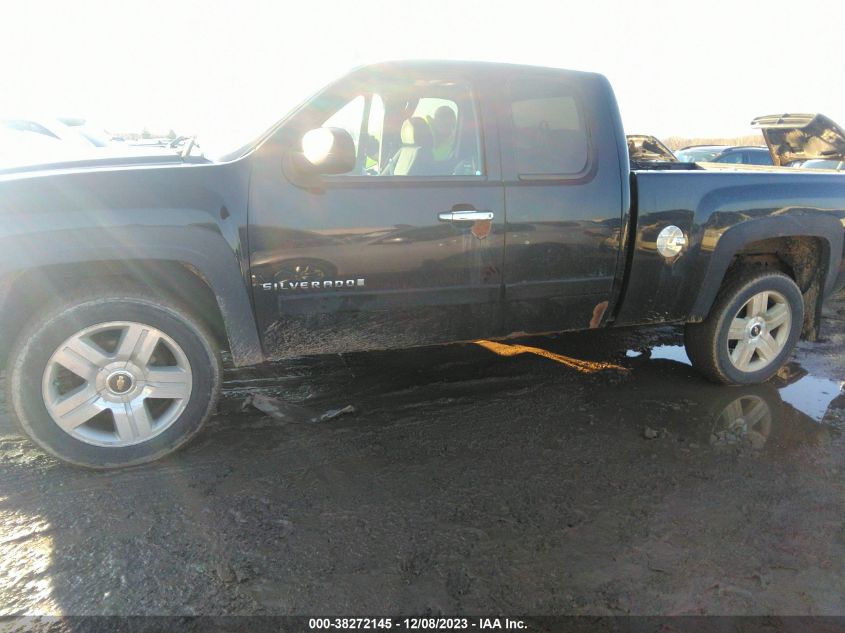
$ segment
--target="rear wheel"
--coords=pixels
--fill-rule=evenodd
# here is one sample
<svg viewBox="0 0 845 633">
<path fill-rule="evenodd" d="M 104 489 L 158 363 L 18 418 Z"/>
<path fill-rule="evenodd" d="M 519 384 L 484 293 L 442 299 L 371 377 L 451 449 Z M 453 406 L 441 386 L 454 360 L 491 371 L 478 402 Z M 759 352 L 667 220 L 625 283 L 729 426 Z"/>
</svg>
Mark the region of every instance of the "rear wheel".
<svg viewBox="0 0 845 633">
<path fill-rule="evenodd" d="M 109 291 L 59 303 L 45 310 L 19 338 L 14 348 L 9 375 L 7 401 L 22 431 L 44 449 L 67 462 L 95 468 L 120 467 L 151 461 L 173 451 L 197 433 L 214 408 L 219 391 L 220 357 L 206 328 L 184 310 L 141 293 Z"/>
<path fill-rule="evenodd" d="M 803 324 L 803 298 L 800 290 L 791 278 L 780 272 L 765 272 L 741 277 L 729 283 L 721 290 L 707 319 L 699 324 L 687 324 L 685 331 L 685 342 L 688 354 L 695 367 L 713 381 L 728 384 L 750 384 L 764 381 L 773 376 L 790 356 L 798 340 Z"/>
</svg>

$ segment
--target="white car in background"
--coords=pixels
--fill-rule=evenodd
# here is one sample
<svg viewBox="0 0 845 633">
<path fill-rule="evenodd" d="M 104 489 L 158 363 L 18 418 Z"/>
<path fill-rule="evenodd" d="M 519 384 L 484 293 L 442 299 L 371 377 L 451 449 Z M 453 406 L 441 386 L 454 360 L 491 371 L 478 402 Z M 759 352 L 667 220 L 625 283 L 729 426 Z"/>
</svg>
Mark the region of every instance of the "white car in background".
<svg viewBox="0 0 845 633">
<path fill-rule="evenodd" d="M 28 165 L 55 163 L 73 160 L 160 154 L 173 154 L 177 150 L 158 146 L 150 148 L 130 146 L 123 143 L 112 143 L 107 135 L 86 124 L 85 119 L 23 116 L 0 117 L 0 169 Z"/>
<path fill-rule="evenodd" d="M 0 127 L 10 130 L 30 134 L 60 141 L 80 150 L 88 150 L 95 148 L 103 147 L 108 144 L 106 140 L 89 133 L 85 134 L 84 119 L 68 119 L 76 125 L 69 125 L 59 118 L 20 116 L 0 117 Z"/>
<path fill-rule="evenodd" d="M 84 125 L 84 119 L 69 119 L 75 125 L 69 125 L 59 118 L 24 116 L 0 116 L 0 166 L 6 167 L 27 164 L 49 163 L 95 156 L 104 151 L 108 145 L 107 140 L 87 130 Z"/>
<path fill-rule="evenodd" d="M 60 161 L 75 157 L 80 155 L 80 150 L 75 147 L 70 147 L 58 139 L 49 136 L 27 132 L 0 126 L 0 169 L 12 166 Z"/>
</svg>

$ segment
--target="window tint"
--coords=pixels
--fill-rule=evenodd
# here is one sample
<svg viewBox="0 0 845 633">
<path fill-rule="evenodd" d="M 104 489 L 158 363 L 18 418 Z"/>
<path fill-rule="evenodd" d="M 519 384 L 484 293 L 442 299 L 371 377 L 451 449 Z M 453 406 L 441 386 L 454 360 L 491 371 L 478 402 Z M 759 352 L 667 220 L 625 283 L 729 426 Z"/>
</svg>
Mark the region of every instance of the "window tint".
<svg viewBox="0 0 845 633">
<path fill-rule="evenodd" d="M 348 131 L 355 142 L 356 168 L 342 176 L 480 176 L 484 174 L 478 121 L 470 87 L 452 81 L 389 81 L 382 85 L 373 85 L 371 92 L 354 97 L 325 120 L 323 127 L 339 127 Z"/>
<path fill-rule="evenodd" d="M 739 164 L 743 163 L 743 152 L 735 151 L 729 151 L 717 157 L 713 162 Z"/>
<path fill-rule="evenodd" d="M 545 175 L 574 175 L 583 172 L 587 166 L 589 158 L 588 131 L 576 96 L 567 85 L 536 81 L 522 81 L 511 84 L 511 112 L 513 124 L 517 171 L 520 176 Z"/>
<path fill-rule="evenodd" d="M 771 156 L 767 151 L 750 151 L 746 153 L 746 161 L 748 164 L 761 165 L 771 165 L 773 164 Z"/>
</svg>

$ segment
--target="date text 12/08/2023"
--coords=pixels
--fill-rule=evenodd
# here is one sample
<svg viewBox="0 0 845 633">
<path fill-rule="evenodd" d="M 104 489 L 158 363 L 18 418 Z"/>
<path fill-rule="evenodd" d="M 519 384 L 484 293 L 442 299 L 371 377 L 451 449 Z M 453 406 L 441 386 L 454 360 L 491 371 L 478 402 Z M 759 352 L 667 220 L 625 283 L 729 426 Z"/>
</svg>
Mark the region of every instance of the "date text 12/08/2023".
<svg viewBox="0 0 845 633">
<path fill-rule="evenodd" d="M 401 618 L 379 617 L 363 618 L 311 618 L 308 622 L 309 630 L 427 630 L 431 631 L 450 630 L 527 630 L 527 626 L 524 620 L 497 617 L 455 618 L 432 617 L 410 618 Z"/>
</svg>

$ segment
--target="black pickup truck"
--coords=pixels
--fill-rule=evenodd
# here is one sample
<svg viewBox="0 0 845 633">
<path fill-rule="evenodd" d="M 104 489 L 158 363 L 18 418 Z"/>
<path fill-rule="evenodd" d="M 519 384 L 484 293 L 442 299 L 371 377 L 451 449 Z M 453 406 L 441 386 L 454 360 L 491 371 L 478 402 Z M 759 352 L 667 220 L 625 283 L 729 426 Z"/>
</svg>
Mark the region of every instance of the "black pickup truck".
<svg viewBox="0 0 845 633">
<path fill-rule="evenodd" d="M 0 328 L 8 407 L 23 432 L 48 451 L 71 463 L 100 468 L 140 463 L 160 457 L 191 439 L 214 410 L 220 384 L 222 348 L 238 367 L 295 356 L 424 345 L 557 331 L 661 323 L 685 323 L 688 354 L 702 374 L 723 384 L 765 381 L 781 367 L 800 337 L 816 337 L 822 300 L 844 284 L 845 175 L 804 170 L 631 162 L 615 98 L 607 80 L 599 74 L 499 64 L 446 62 L 395 62 L 359 68 L 317 93 L 257 140 L 237 151 L 212 157 L 189 142 L 180 155 L 98 159 L 11 169 L 0 174 Z"/>
</svg>

